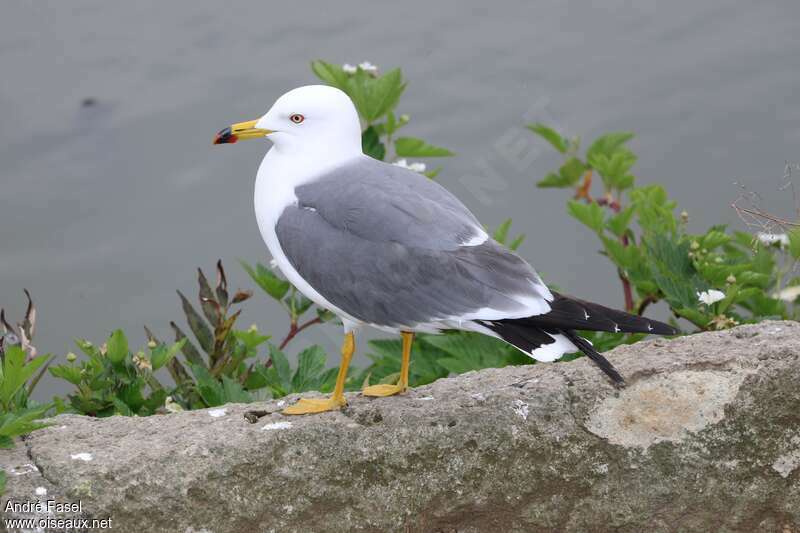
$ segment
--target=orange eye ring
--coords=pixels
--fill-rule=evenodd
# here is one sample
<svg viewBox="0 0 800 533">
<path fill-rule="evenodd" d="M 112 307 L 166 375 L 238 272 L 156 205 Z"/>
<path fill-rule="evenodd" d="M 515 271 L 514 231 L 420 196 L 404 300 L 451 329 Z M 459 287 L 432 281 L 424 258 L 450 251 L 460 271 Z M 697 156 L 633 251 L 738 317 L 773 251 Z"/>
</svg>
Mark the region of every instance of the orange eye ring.
<svg viewBox="0 0 800 533">
<path fill-rule="evenodd" d="M 293 123 L 297 124 L 301 124 L 304 120 L 304 116 L 301 114 L 291 114 L 289 118 Z"/>
</svg>

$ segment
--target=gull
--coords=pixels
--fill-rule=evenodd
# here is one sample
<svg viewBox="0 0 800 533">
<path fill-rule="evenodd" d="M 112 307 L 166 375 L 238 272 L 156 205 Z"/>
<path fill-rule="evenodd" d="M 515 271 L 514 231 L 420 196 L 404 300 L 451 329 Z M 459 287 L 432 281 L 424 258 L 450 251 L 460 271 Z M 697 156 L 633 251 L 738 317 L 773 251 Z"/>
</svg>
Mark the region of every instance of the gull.
<svg viewBox="0 0 800 533">
<path fill-rule="evenodd" d="M 412 170 L 373 159 L 362 152 L 360 117 L 348 95 L 332 86 L 303 86 L 285 93 L 261 118 L 229 126 L 218 133 L 213 144 L 228 144 L 247 139 L 267 138 L 273 144 L 258 168 L 253 202 L 260 234 L 282 273 L 304 296 L 340 317 L 344 330 L 341 362 L 333 394 L 325 399 L 302 399 L 282 411 L 286 414 L 310 414 L 339 409 L 346 404 L 344 388 L 348 367 L 356 347 L 354 333 L 363 325 L 402 336 L 402 355 L 399 382 L 364 387 L 365 396 L 390 396 L 407 391 L 411 349 L 415 333 L 438 333 L 455 328 L 500 338 L 538 361 L 555 361 L 564 354 L 580 351 L 589 356 L 616 385 L 624 384 L 624 378 L 577 330 L 636 332 L 670 335 L 678 332 L 668 325 L 551 291 L 525 260 L 492 239 L 465 205 L 438 183 Z"/>
</svg>

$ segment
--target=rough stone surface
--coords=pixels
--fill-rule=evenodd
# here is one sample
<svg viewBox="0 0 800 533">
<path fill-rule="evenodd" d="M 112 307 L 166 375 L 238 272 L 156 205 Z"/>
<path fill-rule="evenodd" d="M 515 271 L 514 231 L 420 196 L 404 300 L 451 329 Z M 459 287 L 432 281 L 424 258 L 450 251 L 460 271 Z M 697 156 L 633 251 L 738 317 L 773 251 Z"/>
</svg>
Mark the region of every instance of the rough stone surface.
<svg viewBox="0 0 800 533">
<path fill-rule="evenodd" d="M 349 407 L 340 412 L 292 418 L 279 414 L 283 401 L 142 418 L 95 419 L 70 415 L 57 417 L 51 427 L 31 435 L 15 449 L 0 451 L 0 462 L 9 472 L 8 491 L 1 503 L 53 498 L 59 501 L 81 501 L 84 517 L 109 518 L 117 531 L 565 531 L 800 531 L 800 323 L 771 322 L 671 340 L 657 339 L 613 350 L 608 356 L 628 379 L 629 387 L 616 391 L 588 361 L 486 370 L 439 381 L 401 397 L 370 399 L 352 393 Z M 253 425 L 243 420 L 243 412 L 256 406 L 274 412 Z"/>
</svg>

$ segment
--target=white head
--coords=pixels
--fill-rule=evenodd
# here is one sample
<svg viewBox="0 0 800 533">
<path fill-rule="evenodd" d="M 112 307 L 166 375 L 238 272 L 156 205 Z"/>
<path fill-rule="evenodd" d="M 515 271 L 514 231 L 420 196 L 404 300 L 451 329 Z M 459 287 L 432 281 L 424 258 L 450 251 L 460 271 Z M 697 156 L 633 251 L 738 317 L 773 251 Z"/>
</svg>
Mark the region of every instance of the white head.
<svg viewBox="0 0 800 533">
<path fill-rule="evenodd" d="M 362 153 L 361 142 L 361 130 L 358 114 L 350 98 L 340 90 L 329 86 L 314 85 L 296 88 L 286 93 L 277 100 L 265 115 L 257 120 L 235 124 L 221 131 L 215 140 L 215 144 L 232 143 L 242 139 L 265 137 L 274 143 L 274 148 L 280 152 L 290 152 L 317 153 L 322 152 L 357 155 Z"/>
</svg>

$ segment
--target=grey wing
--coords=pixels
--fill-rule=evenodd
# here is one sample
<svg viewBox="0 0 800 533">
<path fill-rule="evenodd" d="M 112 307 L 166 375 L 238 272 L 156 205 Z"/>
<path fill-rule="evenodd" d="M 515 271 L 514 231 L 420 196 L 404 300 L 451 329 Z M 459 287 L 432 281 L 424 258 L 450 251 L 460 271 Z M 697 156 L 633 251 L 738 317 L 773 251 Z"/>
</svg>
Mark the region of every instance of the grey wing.
<svg viewBox="0 0 800 533">
<path fill-rule="evenodd" d="M 546 313 L 550 308 L 547 302 L 552 296 L 533 270 L 526 262 L 490 239 L 478 246 L 462 246 L 449 250 L 407 245 L 397 240 L 376 241 L 330 223 L 317 208 L 290 206 L 285 209 L 276 224 L 276 233 L 282 250 L 292 265 L 309 284 L 335 306 L 361 321 L 378 325 L 411 329 L 418 325 L 453 320 L 518 318 Z"/>
<path fill-rule="evenodd" d="M 435 182 L 415 172 L 369 158 L 364 157 L 336 169 L 310 183 L 297 187 L 295 191 L 299 206 L 315 209 L 332 226 L 363 239 L 384 243 L 396 242 L 410 246 L 441 250 L 455 250 L 463 245 L 484 242 L 488 236 L 474 215 L 454 196 Z"/>
</svg>

